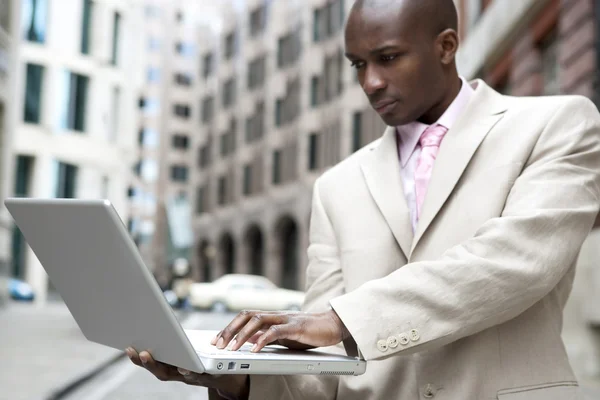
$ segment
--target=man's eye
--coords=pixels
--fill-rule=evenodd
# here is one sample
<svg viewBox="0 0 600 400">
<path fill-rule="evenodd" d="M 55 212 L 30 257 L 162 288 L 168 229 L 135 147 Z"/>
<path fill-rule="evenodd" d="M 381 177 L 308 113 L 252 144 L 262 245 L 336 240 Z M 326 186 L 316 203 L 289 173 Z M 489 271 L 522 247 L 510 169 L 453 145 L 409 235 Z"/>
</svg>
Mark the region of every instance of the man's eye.
<svg viewBox="0 0 600 400">
<path fill-rule="evenodd" d="M 388 62 L 393 60 L 398 56 L 394 54 L 395 55 L 383 55 L 380 57 L 381 61 Z"/>
<path fill-rule="evenodd" d="M 354 61 L 352 62 L 351 63 L 351 67 L 357 69 L 359 69 L 363 67 L 364 65 L 364 63 L 359 61 Z"/>
</svg>

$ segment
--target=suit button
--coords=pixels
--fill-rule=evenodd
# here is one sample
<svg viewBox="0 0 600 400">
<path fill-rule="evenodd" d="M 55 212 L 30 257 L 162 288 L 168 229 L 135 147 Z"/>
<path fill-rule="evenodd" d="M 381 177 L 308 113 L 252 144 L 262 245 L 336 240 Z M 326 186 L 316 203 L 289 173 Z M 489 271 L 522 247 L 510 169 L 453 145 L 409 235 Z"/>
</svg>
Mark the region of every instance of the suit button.
<svg viewBox="0 0 600 400">
<path fill-rule="evenodd" d="M 424 387 L 423 396 L 425 398 L 433 398 L 435 395 L 435 391 L 432 385 L 431 384 L 427 384 L 425 388 Z"/>
<path fill-rule="evenodd" d="M 406 346 L 409 342 L 409 336 L 405 333 L 401 333 L 399 336 L 399 340 L 401 345 Z"/>
<path fill-rule="evenodd" d="M 377 343 L 377 348 L 378 346 L 379 351 L 384 352 L 386 352 L 388 349 L 387 341 L 383 340 L 379 340 Z"/>
<path fill-rule="evenodd" d="M 390 336 L 387 341 L 387 346 L 390 348 L 395 348 L 397 347 L 399 342 L 398 343 L 398 338 L 394 336 Z"/>
<path fill-rule="evenodd" d="M 410 331 L 410 339 L 414 342 L 418 341 L 420 339 L 420 335 L 418 330 L 414 329 Z"/>
</svg>

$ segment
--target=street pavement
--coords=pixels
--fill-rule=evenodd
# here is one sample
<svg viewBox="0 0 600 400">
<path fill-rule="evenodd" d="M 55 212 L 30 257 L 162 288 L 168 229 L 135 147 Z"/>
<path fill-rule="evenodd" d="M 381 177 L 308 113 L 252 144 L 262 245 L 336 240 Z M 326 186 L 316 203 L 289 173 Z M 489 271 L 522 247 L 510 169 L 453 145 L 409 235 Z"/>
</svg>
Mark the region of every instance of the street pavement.
<svg viewBox="0 0 600 400">
<path fill-rule="evenodd" d="M 117 362 L 110 368 L 104 371 L 88 383 L 61 400 L 170 400 L 174 399 L 183 400 L 208 400 L 208 393 L 206 388 L 191 386 L 178 382 L 161 382 L 145 370 L 134 365 L 127 358 Z M 183 326 L 187 329 L 200 329 L 217 330 L 223 328 L 236 314 L 230 314 L 193 313 L 185 319 Z"/>
<path fill-rule="evenodd" d="M 79 400 L 204 400 L 208 399 L 206 389 L 175 382 L 161 382 L 143 369 L 135 366 L 119 351 L 87 341 L 79 329 L 67 308 L 61 302 L 52 302 L 42 307 L 29 304 L 9 303 L 8 307 L 0 309 L 0 400 Z M 192 313 L 178 315 L 186 329 L 219 329 L 225 326 L 234 314 Z M 600 400 L 600 382 L 581 381 L 586 400 Z M 55 395 L 75 382 L 81 383 L 60 397 Z"/>
<path fill-rule="evenodd" d="M 85 378 L 124 355 L 124 353 L 89 341 L 85 338 L 64 303 L 55 300 L 43 306 L 11 302 L 5 307 L 0 309 L 0 400 L 44 400 L 55 399 L 57 394 L 74 383 Z M 221 329 L 232 319 L 232 314 L 214 315 L 203 313 L 192 313 L 184 324 L 187 329 L 193 325 L 198 326 L 209 321 L 202 329 Z"/>
</svg>

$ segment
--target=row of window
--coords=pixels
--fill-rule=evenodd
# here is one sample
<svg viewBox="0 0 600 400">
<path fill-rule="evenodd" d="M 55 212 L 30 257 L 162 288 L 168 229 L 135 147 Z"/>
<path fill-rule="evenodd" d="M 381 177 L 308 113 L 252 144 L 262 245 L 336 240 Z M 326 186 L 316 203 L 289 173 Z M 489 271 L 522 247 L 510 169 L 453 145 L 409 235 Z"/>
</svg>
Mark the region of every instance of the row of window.
<svg viewBox="0 0 600 400">
<path fill-rule="evenodd" d="M 49 0 L 22 0 L 21 4 L 22 38 L 33 43 L 45 44 L 48 28 L 48 13 Z M 94 0 L 83 0 L 82 7 L 80 47 L 80 52 L 85 55 L 89 55 L 91 43 L 92 27 L 94 20 Z M 111 62 L 114 66 L 118 64 L 121 24 L 122 16 L 117 12 L 113 13 L 112 30 L 112 47 Z"/>
</svg>

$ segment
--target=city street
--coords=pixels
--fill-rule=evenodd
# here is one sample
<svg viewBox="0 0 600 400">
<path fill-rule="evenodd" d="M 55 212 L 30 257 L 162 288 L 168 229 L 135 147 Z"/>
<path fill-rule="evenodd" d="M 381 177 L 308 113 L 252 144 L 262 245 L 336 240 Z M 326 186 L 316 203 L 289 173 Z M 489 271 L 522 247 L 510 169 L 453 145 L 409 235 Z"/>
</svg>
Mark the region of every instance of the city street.
<svg viewBox="0 0 600 400">
<path fill-rule="evenodd" d="M 124 359 L 119 361 L 114 365 L 98 375 L 93 379 L 63 399 L 68 400 L 167 400 L 171 399 L 188 400 L 204 400 L 209 398 L 205 388 L 189 386 L 178 382 L 162 382 L 158 380 L 145 370 L 133 365 L 128 359 Z M 225 326 L 235 314 L 194 313 L 189 316 L 183 324 L 186 329 L 219 329 Z"/>
</svg>

